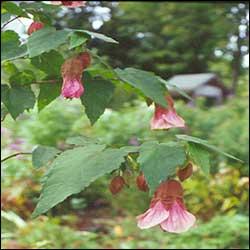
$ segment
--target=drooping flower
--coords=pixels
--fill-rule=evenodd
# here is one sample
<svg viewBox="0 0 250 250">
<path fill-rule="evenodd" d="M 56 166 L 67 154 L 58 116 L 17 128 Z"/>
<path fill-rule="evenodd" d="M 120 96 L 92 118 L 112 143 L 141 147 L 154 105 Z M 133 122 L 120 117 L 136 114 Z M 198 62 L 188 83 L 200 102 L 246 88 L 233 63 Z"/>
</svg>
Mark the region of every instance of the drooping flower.
<svg viewBox="0 0 250 250">
<path fill-rule="evenodd" d="M 44 26 L 45 25 L 41 22 L 32 22 L 27 31 L 28 35 L 30 35 L 34 32 L 43 28 Z"/>
<path fill-rule="evenodd" d="M 141 175 L 137 176 L 136 181 L 137 186 L 139 190 L 146 192 L 149 190 L 147 183 L 145 179 L 144 174 L 139 174 Z"/>
<path fill-rule="evenodd" d="M 82 84 L 80 79 L 75 78 L 73 79 L 65 77 L 63 81 L 62 94 L 65 98 L 71 98 L 69 99 L 76 98 L 80 98 L 84 91 L 84 88 Z"/>
<path fill-rule="evenodd" d="M 120 192 L 123 188 L 125 184 L 125 181 L 123 177 L 121 176 L 117 176 L 113 178 L 110 183 L 109 188 L 109 189 L 113 195 L 114 195 Z"/>
<path fill-rule="evenodd" d="M 90 55 L 86 52 L 85 52 L 78 54 L 78 55 L 68 59 L 64 62 L 61 68 L 61 72 L 63 79 L 63 85 L 61 91 L 63 97 L 72 99 L 73 98 L 80 98 L 84 91 L 84 88 L 81 81 L 82 74 L 84 69 L 89 66 L 90 62 Z"/>
<path fill-rule="evenodd" d="M 160 225 L 163 230 L 173 233 L 181 233 L 186 231 L 192 227 L 196 221 L 195 216 L 188 212 L 185 207 L 183 200 L 183 190 L 181 184 L 177 181 L 173 180 L 169 180 L 161 183 L 157 189 L 151 202 L 150 207 L 146 212 L 141 215 L 137 216 L 138 223 L 138 227 L 142 229 L 146 229 L 158 225 Z"/>
<path fill-rule="evenodd" d="M 182 181 L 183 181 L 191 176 L 193 172 L 193 167 L 192 163 L 188 163 L 184 168 L 180 169 L 177 171 L 177 175 L 181 182 Z"/>
<path fill-rule="evenodd" d="M 178 127 L 185 127 L 185 123 L 184 119 L 177 114 L 175 109 L 173 100 L 169 94 L 166 98 L 168 105 L 167 109 L 157 104 L 155 104 L 155 112 L 153 117 L 151 121 L 151 128 L 152 130 L 159 129 L 166 129 Z"/>
<path fill-rule="evenodd" d="M 52 4 L 57 5 L 61 5 L 71 8 L 80 7 L 84 7 L 86 5 L 86 1 L 51 1 Z"/>
</svg>

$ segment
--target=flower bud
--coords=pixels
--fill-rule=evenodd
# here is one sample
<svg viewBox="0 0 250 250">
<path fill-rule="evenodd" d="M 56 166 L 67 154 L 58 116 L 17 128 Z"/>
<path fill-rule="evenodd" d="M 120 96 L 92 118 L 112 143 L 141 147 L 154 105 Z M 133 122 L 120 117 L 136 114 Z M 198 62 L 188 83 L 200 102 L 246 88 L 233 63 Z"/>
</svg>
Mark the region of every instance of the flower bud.
<svg viewBox="0 0 250 250">
<path fill-rule="evenodd" d="M 121 191 L 123 188 L 125 184 L 125 182 L 124 178 L 120 176 L 115 176 L 117 177 L 114 177 L 110 183 L 109 188 L 109 189 L 113 195 L 114 195 Z"/>
<path fill-rule="evenodd" d="M 44 26 L 45 25 L 41 22 L 32 22 L 27 31 L 28 35 L 30 35 L 34 32 L 43 28 Z"/>
<path fill-rule="evenodd" d="M 89 66 L 91 62 L 91 58 L 89 53 L 87 52 L 83 52 L 79 54 L 79 58 L 82 62 L 82 63 L 84 69 L 88 67 Z"/>
<path fill-rule="evenodd" d="M 193 167 L 191 163 L 190 163 L 185 167 L 183 168 L 178 170 L 177 175 L 181 182 L 182 181 L 183 181 L 191 176 L 193 172 Z"/>
<path fill-rule="evenodd" d="M 144 174 L 140 174 L 142 175 L 137 176 L 136 181 L 137 186 L 139 190 L 146 192 L 149 190 L 146 180 L 144 176 Z"/>
</svg>

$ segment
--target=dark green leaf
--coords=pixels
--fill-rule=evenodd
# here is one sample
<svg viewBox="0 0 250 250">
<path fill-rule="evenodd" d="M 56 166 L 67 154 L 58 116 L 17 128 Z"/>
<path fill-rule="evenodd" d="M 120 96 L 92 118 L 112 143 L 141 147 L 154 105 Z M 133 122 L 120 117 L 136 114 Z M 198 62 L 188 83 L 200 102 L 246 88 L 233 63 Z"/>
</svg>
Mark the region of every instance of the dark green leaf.
<svg viewBox="0 0 250 250">
<path fill-rule="evenodd" d="M 32 11 L 38 11 L 50 13 L 57 11 L 61 7 L 58 5 L 46 4 L 40 1 L 35 1 L 37 2 L 31 2 L 25 3 L 27 2 L 22 2 L 20 3 L 20 7 L 24 9 L 28 12 Z"/>
<path fill-rule="evenodd" d="M 38 110 L 40 111 L 55 99 L 59 96 L 60 96 L 61 88 L 61 83 L 57 82 L 53 83 L 44 83 L 40 84 L 40 90 L 38 98 Z"/>
<path fill-rule="evenodd" d="M 114 91 L 114 87 L 112 83 L 106 80 L 100 79 L 95 79 L 90 76 L 90 74 L 86 73 L 84 75 L 84 79 L 83 83 L 85 90 L 84 94 L 81 97 L 82 104 L 85 106 L 85 111 L 92 125 L 94 124 L 103 113 L 104 112 L 112 97 Z"/>
<path fill-rule="evenodd" d="M 54 159 L 61 151 L 53 147 L 43 146 L 38 146 L 37 149 L 36 147 L 32 153 L 32 163 L 35 168 L 39 168 L 44 166 L 48 164 L 48 162 Z"/>
<path fill-rule="evenodd" d="M 155 102 L 159 104 L 164 107 L 167 107 L 167 103 L 165 98 L 166 92 L 167 91 L 165 87 L 158 77 L 152 73 L 132 68 L 127 68 L 123 70 L 116 68 L 115 71 L 121 79 L 136 88 L 140 90 L 146 96 L 150 98 Z"/>
<path fill-rule="evenodd" d="M 41 54 L 57 48 L 58 47 L 62 44 L 66 42 L 69 34 L 69 31 L 61 30 L 57 31 L 55 28 L 49 27 L 44 27 L 44 28 L 37 31 L 33 33 L 32 34 L 28 39 L 28 43 L 27 44 L 29 56 L 32 58 Z"/>
<path fill-rule="evenodd" d="M 186 135 L 176 135 L 177 138 L 183 140 L 190 142 L 198 143 L 199 144 L 203 145 L 208 148 L 219 153 L 224 155 L 232 159 L 239 161 L 239 162 L 243 162 L 243 161 L 237 158 L 230 154 L 224 152 L 215 146 L 211 145 L 205 140 L 198 138 Z"/>
<path fill-rule="evenodd" d="M 8 11 L 10 14 L 18 16 L 27 17 L 28 19 L 28 17 L 27 13 L 24 12 L 21 7 L 20 7 L 14 3 L 10 1 L 3 1 L 2 5 L 1 7 Z"/>
<path fill-rule="evenodd" d="M 86 36 L 86 35 L 79 32 L 74 32 L 70 37 L 70 42 L 69 49 L 72 49 L 81 45 L 87 41 L 88 40 L 88 36 Z"/>
<path fill-rule="evenodd" d="M 31 63 L 37 68 L 41 70 L 47 74 L 48 76 L 53 77 L 57 76 L 57 77 L 61 75 L 61 65 L 63 64 L 64 60 L 63 56 L 58 52 L 54 50 L 51 51 L 46 53 L 44 53 L 36 57 L 34 57 L 31 59 Z"/>
<path fill-rule="evenodd" d="M 29 70 L 24 70 L 24 71 L 16 73 L 17 74 L 12 75 L 9 79 L 9 81 L 12 86 L 15 85 L 28 85 L 34 83 L 36 80 L 35 76 L 33 72 Z"/>
<path fill-rule="evenodd" d="M 8 101 L 9 93 L 9 86 L 5 84 L 1 84 L 1 101 L 4 103 Z"/>
<path fill-rule="evenodd" d="M 80 192 L 92 182 L 101 176 L 114 170 L 120 167 L 121 163 L 123 162 L 128 150 L 118 149 L 105 149 L 104 145 L 93 144 L 86 147 L 77 147 L 71 150 L 67 150 L 61 154 L 53 161 L 47 174 L 37 206 L 33 214 L 33 218 L 47 211 L 64 200 L 69 196 Z"/>
<path fill-rule="evenodd" d="M 99 140 L 85 136 L 74 136 L 76 137 L 71 137 L 66 140 L 67 145 L 68 144 L 71 144 L 81 146 L 85 146 L 91 144 L 98 144 L 100 143 Z"/>
<path fill-rule="evenodd" d="M 159 144 L 159 143 L 154 141 L 152 142 L 147 142 L 142 144 L 139 151 L 140 153 L 138 160 L 140 167 L 144 174 L 150 189 L 151 193 L 157 188 L 160 183 L 175 174 L 177 167 L 183 165 L 186 159 L 184 148 L 178 144 L 164 143 Z"/>
<path fill-rule="evenodd" d="M 7 90 L 4 86 L 4 91 L 6 94 L 2 100 L 9 112 L 13 119 L 17 118 L 19 114 L 23 113 L 26 109 L 30 109 L 34 107 L 35 101 L 35 96 L 33 92 L 30 87 L 31 86 L 13 86 Z M 7 87 L 9 86 L 5 85 L 3 85 Z"/>
<path fill-rule="evenodd" d="M 26 54 L 27 56 L 27 50 L 26 45 L 24 45 L 20 46 L 19 36 L 13 31 L 8 30 L 8 31 L 3 32 L 1 35 L 1 61 L 6 60 L 10 60 L 25 56 Z"/>
<path fill-rule="evenodd" d="M 188 151 L 191 159 L 194 163 L 200 167 L 205 174 L 209 174 L 210 172 L 209 154 L 209 153 L 206 149 L 205 150 L 201 144 L 198 144 L 190 142 L 188 144 Z"/>
</svg>

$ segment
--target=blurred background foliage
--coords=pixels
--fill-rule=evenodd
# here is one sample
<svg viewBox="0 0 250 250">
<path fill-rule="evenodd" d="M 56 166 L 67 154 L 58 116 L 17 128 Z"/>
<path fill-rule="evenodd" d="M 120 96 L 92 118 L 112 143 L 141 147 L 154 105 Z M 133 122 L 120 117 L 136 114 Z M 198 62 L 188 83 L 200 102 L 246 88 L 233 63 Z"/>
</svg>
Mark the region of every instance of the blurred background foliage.
<svg viewBox="0 0 250 250">
<path fill-rule="evenodd" d="M 22 115 L 14 122 L 8 114 L 2 123 L 1 132 L 2 158 L 10 154 L 21 151 L 30 152 L 37 144 L 64 147 L 65 139 L 71 136 L 80 135 L 95 137 L 108 144 L 118 146 L 140 144 L 144 140 L 155 139 L 163 142 L 174 139 L 175 133 L 185 133 L 202 138 L 243 160 L 244 165 L 211 152 L 211 177 L 204 176 L 196 167 L 192 177 L 184 182 L 186 204 L 189 210 L 197 216 L 198 222 L 197 227 L 182 235 L 167 234 L 156 228 L 149 230 L 139 230 L 136 225 L 135 216 L 147 209 L 150 199 L 147 193 L 140 192 L 135 185 L 135 176 L 129 173 L 125 176 L 129 186 L 116 196 L 109 193 L 108 186 L 111 176 L 107 175 L 93 183 L 84 191 L 67 199 L 45 215 L 33 220 L 30 217 L 38 198 L 41 186 L 41 178 L 46 169 L 35 170 L 32 166 L 30 156 L 22 155 L 2 163 L 2 186 L 1 207 L 2 235 L 3 249 L 56 248 L 61 249 L 87 248 L 154 249 L 164 248 L 173 249 L 207 249 L 248 249 L 249 223 L 249 194 L 249 103 L 248 68 L 245 61 L 248 50 L 248 3 L 206 3 L 144 2 L 106 2 L 90 1 L 86 8 L 64 9 L 51 18 L 57 28 L 68 27 L 96 30 L 117 39 L 120 43 L 116 46 L 93 40 L 89 47 L 97 48 L 97 52 L 114 67 L 133 67 L 153 71 L 166 79 L 178 73 L 193 73 L 216 72 L 233 94 L 219 106 L 207 106 L 205 98 L 197 98 L 194 105 L 190 105 L 183 99 L 176 100 L 176 110 L 186 120 L 187 126 L 186 130 L 175 129 L 168 131 L 150 131 L 149 123 L 153 113 L 153 106 L 149 107 L 131 91 L 125 91 L 117 87 L 115 96 L 110 107 L 92 128 L 78 100 L 64 100 L 60 97 L 39 113 L 35 109 Z M 18 59 L 16 65 L 20 70 L 23 65 Z"/>
</svg>

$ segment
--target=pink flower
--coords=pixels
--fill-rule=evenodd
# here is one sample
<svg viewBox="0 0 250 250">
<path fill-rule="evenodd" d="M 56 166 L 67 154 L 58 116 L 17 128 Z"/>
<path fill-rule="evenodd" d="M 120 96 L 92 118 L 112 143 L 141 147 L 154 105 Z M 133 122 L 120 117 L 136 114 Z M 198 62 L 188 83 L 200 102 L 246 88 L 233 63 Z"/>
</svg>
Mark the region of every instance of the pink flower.
<svg viewBox="0 0 250 250">
<path fill-rule="evenodd" d="M 183 190 L 181 185 L 178 181 L 172 180 L 162 182 L 156 191 L 150 205 L 150 208 L 146 212 L 141 215 L 137 216 L 138 223 L 138 227 L 142 229 L 146 229 L 155 226 L 159 224 L 163 230 L 173 233 L 181 233 L 186 231 L 191 228 L 194 224 L 196 220 L 195 216 L 188 212 L 185 207 L 183 201 Z"/>
<path fill-rule="evenodd" d="M 27 31 L 28 35 L 30 35 L 34 32 L 43 28 L 44 26 L 45 25 L 41 22 L 32 22 Z"/>
<path fill-rule="evenodd" d="M 153 117 L 151 121 L 151 129 L 167 129 L 177 127 L 185 127 L 185 121 L 178 115 L 177 114 L 174 108 L 174 104 L 173 100 L 169 94 L 166 98 L 166 99 L 168 103 L 168 108 L 165 108 L 159 105 L 155 104 L 155 112 Z"/>
<path fill-rule="evenodd" d="M 61 92 L 62 96 L 64 96 L 66 98 L 71 98 L 69 99 L 76 98 L 80 98 L 80 97 L 83 93 L 84 92 L 84 88 L 80 80 L 81 79 L 72 79 L 65 77 L 63 81 L 63 84 Z"/>
<path fill-rule="evenodd" d="M 83 71 L 86 68 L 90 65 L 91 60 L 90 55 L 86 52 L 84 52 L 66 60 L 61 67 L 61 72 L 63 79 L 63 85 L 61 91 L 62 96 L 66 98 L 80 98 L 84 91 L 84 88 L 81 81 Z"/>
<path fill-rule="evenodd" d="M 81 7 L 85 6 L 86 5 L 86 1 L 51 1 L 51 4 L 58 5 L 62 5 L 70 8 Z"/>
</svg>

